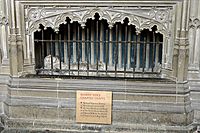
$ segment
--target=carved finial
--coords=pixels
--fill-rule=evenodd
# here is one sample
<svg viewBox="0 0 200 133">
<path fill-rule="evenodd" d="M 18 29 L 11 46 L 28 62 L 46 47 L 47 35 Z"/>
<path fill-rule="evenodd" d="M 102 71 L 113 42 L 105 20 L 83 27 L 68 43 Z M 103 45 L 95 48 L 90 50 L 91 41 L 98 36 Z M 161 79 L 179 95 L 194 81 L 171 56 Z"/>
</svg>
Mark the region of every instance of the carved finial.
<svg viewBox="0 0 200 133">
<path fill-rule="evenodd" d="M 141 32 L 142 31 L 138 28 L 136 28 L 136 35 L 139 35 Z"/>
<path fill-rule="evenodd" d="M 84 24 L 86 23 L 81 23 L 81 27 L 84 29 L 86 25 Z"/>
<path fill-rule="evenodd" d="M 59 30 L 59 28 L 57 26 L 54 31 L 58 34 Z"/>
</svg>

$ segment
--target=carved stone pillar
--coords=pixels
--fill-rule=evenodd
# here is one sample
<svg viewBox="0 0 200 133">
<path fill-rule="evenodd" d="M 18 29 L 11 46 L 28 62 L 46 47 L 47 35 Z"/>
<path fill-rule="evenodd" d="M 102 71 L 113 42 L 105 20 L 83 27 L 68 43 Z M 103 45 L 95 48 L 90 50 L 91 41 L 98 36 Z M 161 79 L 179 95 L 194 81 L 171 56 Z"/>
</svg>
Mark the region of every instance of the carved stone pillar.
<svg viewBox="0 0 200 133">
<path fill-rule="evenodd" d="M 10 25 L 9 23 L 10 27 L 9 44 L 9 48 L 10 66 L 10 74 L 13 76 L 19 76 L 19 72 L 22 72 L 23 70 L 23 66 L 24 62 L 23 57 L 23 45 L 22 47 L 23 42 L 21 34 L 21 27 L 20 23 L 21 21 L 19 15 L 17 16 L 16 17 L 15 2 L 16 1 L 12 0 L 10 2 L 10 20 L 9 18 Z M 18 4 L 17 8 L 20 8 Z"/>
<path fill-rule="evenodd" d="M 174 76 L 176 77 L 178 82 L 181 83 L 187 81 L 188 66 L 188 62 L 189 56 L 188 58 L 189 50 L 188 32 L 188 22 L 189 18 L 187 13 L 189 9 L 189 7 L 188 0 L 184 0 L 181 5 L 180 3 L 178 6 L 179 10 L 180 9 L 178 13 L 176 14 L 179 19 L 181 19 L 181 20 L 177 28 L 177 31 L 175 43 L 175 51 L 179 52 L 178 53 L 177 60 L 177 64 L 175 61 L 174 68 L 176 67 L 175 71 L 176 70 L 177 70 Z"/>
<path fill-rule="evenodd" d="M 189 49 L 189 45 L 188 38 L 178 38 L 175 43 L 178 46 L 177 49 L 178 47 L 177 52 L 178 52 L 177 61 L 178 62 L 176 68 L 177 66 L 177 73 L 176 71 L 177 77 L 176 75 L 178 82 L 183 82 L 187 80 L 187 73 L 188 63 L 189 55 L 188 57 Z"/>
<path fill-rule="evenodd" d="M 17 75 L 18 75 L 18 60 L 16 54 L 17 56 L 17 47 L 16 42 L 17 38 L 15 34 L 11 34 L 13 35 L 10 35 L 9 40 L 9 47 L 10 45 L 9 49 L 10 53 L 9 52 L 10 60 L 10 69 L 11 75 L 14 75 L 12 76 Z"/>
</svg>

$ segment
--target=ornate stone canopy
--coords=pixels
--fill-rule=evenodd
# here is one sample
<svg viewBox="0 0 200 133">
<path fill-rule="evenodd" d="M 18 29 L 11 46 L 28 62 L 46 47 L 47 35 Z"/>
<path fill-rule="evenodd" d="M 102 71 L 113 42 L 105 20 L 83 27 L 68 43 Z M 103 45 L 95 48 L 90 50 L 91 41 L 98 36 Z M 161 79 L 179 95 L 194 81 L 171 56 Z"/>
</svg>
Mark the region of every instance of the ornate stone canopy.
<svg viewBox="0 0 200 133">
<path fill-rule="evenodd" d="M 169 35 L 169 23 L 171 23 L 170 8 L 168 7 L 164 8 L 144 7 L 129 7 L 125 8 L 115 7 L 29 7 L 25 10 L 27 10 L 26 18 L 27 18 L 26 22 L 28 22 L 28 30 L 27 28 L 28 33 L 32 33 L 38 30 L 41 23 L 45 28 L 50 27 L 56 31 L 56 33 L 59 29 L 59 25 L 65 23 L 63 24 L 67 23 L 66 21 L 66 17 L 69 17 L 71 19 L 71 23 L 75 21 L 77 21 L 84 28 L 86 21 L 91 18 L 94 19 L 95 12 L 96 13 L 98 13 L 100 17 L 100 20 L 103 19 L 107 20 L 108 24 L 111 29 L 115 23 L 120 21 L 122 24 L 124 19 L 127 18 L 129 19 L 129 25 L 135 25 L 136 29 L 138 33 L 143 29 L 147 29 L 151 30 L 151 29 L 155 24 L 157 27 L 157 31 L 167 36 Z"/>
</svg>

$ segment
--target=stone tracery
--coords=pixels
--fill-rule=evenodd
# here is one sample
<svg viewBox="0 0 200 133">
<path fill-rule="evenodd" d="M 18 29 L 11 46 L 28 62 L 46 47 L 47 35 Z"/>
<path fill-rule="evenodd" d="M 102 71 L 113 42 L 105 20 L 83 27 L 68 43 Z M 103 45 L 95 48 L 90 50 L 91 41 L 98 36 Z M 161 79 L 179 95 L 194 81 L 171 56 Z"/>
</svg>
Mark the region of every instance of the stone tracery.
<svg viewBox="0 0 200 133">
<path fill-rule="evenodd" d="M 60 30 L 59 29 L 59 25 L 63 23 L 65 24 L 66 22 L 66 17 L 70 18 L 72 22 L 76 21 L 81 24 L 82 27 L 84 27 L 87 20 L 87 19 L 94 18 L 95 13 L 98 13 L 100 17 L 100 20 L 103 19 L 107 20 L 108 24 L 111 29 L 115 23 L 120 21 L 122 24 L 124 19 L 127 18 L 129 19 L 129 25 L 135 25 L 137 32 L 139 32 L 144 29 L 148 29 L 151 30 L 151 29 L 155 24 L 157 27 L 159 32 L 165 35 L 166 36 L 168 36 L 169 32 L 168 26 L 170 22 L 169 20 L 170 16 L 170 11 L 168 8 L 164 9 L 157 9 L 153 8 L 145 9 L 123 10 L 115 8 L 109 9 L 111 8 L 101 8 L 97 7 L 91 8 L 84 7 L 78 8 L 59 8 L 53 7 L 55 8 L 40 8 L 42 7 L 37 8 L 31 7 L 33 8 L 28 8 L 27 15 L 29 25 L 28 27 L 29 33 L 39 30 L 39 24 L 41 24 L 45 27 L 50 27 L 56 31 Z"/>
</svg>

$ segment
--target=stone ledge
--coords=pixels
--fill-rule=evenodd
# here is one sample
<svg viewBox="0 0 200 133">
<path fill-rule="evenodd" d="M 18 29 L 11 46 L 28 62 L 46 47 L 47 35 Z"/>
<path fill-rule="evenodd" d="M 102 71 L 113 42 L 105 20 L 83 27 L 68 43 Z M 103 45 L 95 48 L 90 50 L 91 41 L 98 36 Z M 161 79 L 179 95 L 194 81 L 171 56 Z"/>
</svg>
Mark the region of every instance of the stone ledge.
<svg viewBox="0 0 200 133">
<path fill-rule="evenodd" d="M 58 122 L 60 121 L 46 122 L 48 121 L 27 120 L 14 119 L 6 121 L 11 124 L 8 125 L 14 125 L 13 127 L 9 127 L 5 129 L 3 133 L 16 133 L 16 131 L 20 131 L 20 133 L 29 133 L 27 132 L 34 133 L 69 133 L 67 132 L 74 133 L 95 133 L 93 132 L 101 133 L 105 133 L 109 132 L 116 133 L 122 133 L 120 132 L 127 133 L 142 133 L 146 132 L 151 133 L 159 132 L 174 133 L 192 133 L 195 129 L 196 128 L 192 125 L 182 126 L 172 126 L 156 125 L 152 125 L 146 124 L 145 126 L 142 124 L 129 124 L 117 123 L 113 123 L 112 127 L 108 125 L 104 125 L 84 124 L 77 124 L 70 121 L 66 121 Z"/>
</svg>

